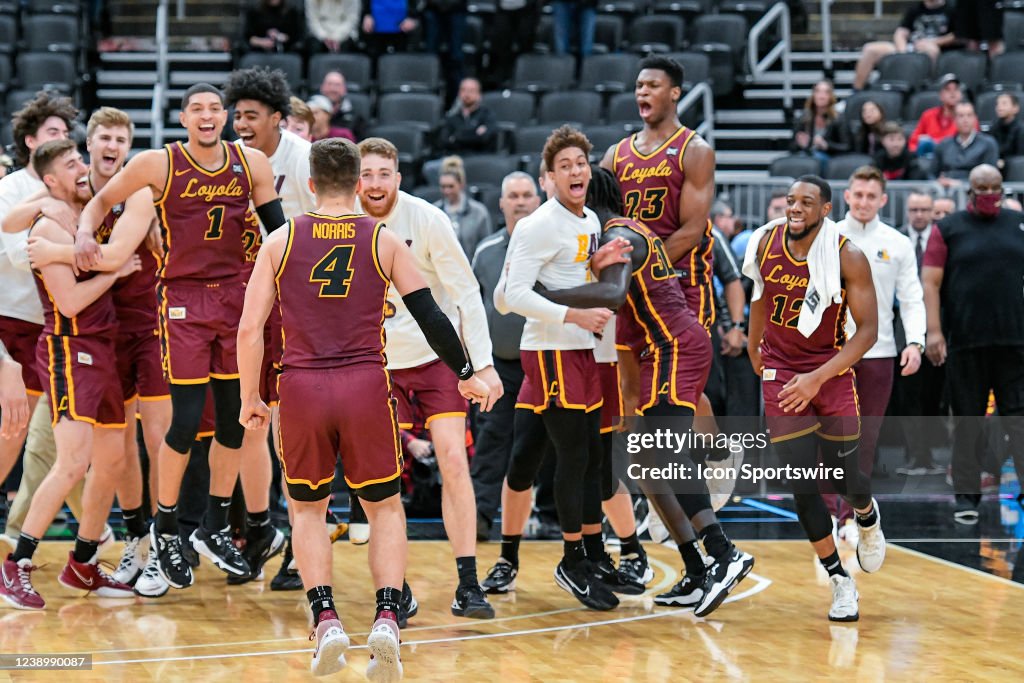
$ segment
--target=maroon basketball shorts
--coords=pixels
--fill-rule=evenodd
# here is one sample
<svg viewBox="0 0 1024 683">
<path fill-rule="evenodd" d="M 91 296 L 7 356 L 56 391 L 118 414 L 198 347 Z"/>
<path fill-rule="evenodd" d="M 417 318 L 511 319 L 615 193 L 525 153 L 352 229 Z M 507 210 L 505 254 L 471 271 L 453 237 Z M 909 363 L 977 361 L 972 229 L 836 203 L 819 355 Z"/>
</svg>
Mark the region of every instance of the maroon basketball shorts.
<svg viewBox="0 0 1024 683">
<path fill-rule="evenodd" d="M 549 407 L 582 410 L 589 412 L 601 408 L 603 403 L 601 379 L 592 350 L 588 349 L 566 350 L 521 351 L 521 359 L 524 372 L 524 378 L 516 403 L 516 408 L 524 408 L 540 413 Z"/>
<path fill-rule="evenodd" d="M 638 409 L 640 413 L 661 402 L 696 409 L 708 378 L 712 362 L 712 351 L 710 339 L 705 330 L 699 323 L 693 323 L 686 328 L 683 333 L 675 337 L 670 345 L 647 347 L 639 359 L 639 386 Z"/>
<path fill-rule="evenodd" d="M 445 417 L 465 417 L 467 413 L 467 402 L 458 391 L 458 377 L 438 358 L 437 360 L 412 368 L 398 369 L 389 371 L 394 385 L 394 394 L 398 402 L 398 419 L 400 428 L 409 429 L 413 428 L 415 415 L 410 399 L 410 394 L 415 399 L 428 429 L 433 419 Z"/>
<path fill-rule="evenodd" d="M 762 384 L 766 418 L 772 442 L 782 441 L 814 433 L 828 440 L 841 441 L 857 439 L 860 433 L 860 414 L 856 388 L 855 374 L 852 369 L 823 383 L 814 399 L 799 413 L 786 413 L 780 407 L 779 393 L 792 378 L 801 373 L 791 370 L 766 368 L 763 373 Z"/>
<path fill-rule="evenodd" d="M 52 412 L 52 424 L 56 425 L 61 418 L 90 423 L 98 427 L 125 428 L 125 406 L 118 374 L 114 340 L 108 337 L 43 335 L 38 339 L 36 360 L 41 382 L 45 382 Z"/>
<path fill-rule="evenodd" d="M 122 332 L 118 334 L 115 345 L 117 368 L 125 403 L 131 403 L 137 398 L 142 401 L 155 401 L 169 399 L 169 390 L 162 364 L 160 339 L 157 330 L 139 332 Z"/>
<path fill-rule="evenodd" d="M 260 371 L 259 386 L 260 398 L 269 406 L 275 406 L 279 403 L 278 390 L 278 376 L 280 372 L 281 344 L 277 344 L 277 352 L 275 356 L 275 333 L 279 340 L 282 334 L 280 317 L 278 313 L 276 322 L 273 311 L 280 311 L 276 303 L 272 310 L 271 316 L 264 327 L 264 352 Z"/>
<path fill-rule="evenodd" d="M 395 494 L 399 492 L 402 463 L 395 404 L 387 371 L 378 363 L 365 363 L 339 368 L 315 370 L 288 368 L 281 374 L 279 383 L 280 409 L 281 465 L 290 496 L 299 501 L 318 501 L 330 496 L 337 456 L 341 456 L 347 484 L 355 491 L 371 485 L 393 485 Z"/>
<path fill-rule="evenodd" d="M 602 434 L 609 433 L 615 430 L 624 411 L 619 383 L 618 363 L 597 363 L 600 380 L 603 403 L 601 410 L 601 426 L 600 430 Z"/>
<path fill-rule="evenodd" d="M 158 284 L 158 296 L 160 304 L 160 329 L 164 364 L 170 384 L 199 384 L 211 379 L 234 379 L 238 377 L 236 346 L 236 335 L 244 300 L 244 286 L 240 283 L 228 282 L 201 284 L 171 282 Z"/>
<path fill-rule="evenodd" d="M 43 329 L 41 325 L 18 319 L 0 315 L 0 337 L 12 358 L 22 366 L 22 377 L 28 394 L 35 396 L 43 395 L 45 385 L 40 382 L 41 376 L 36 367 L 37 346 Z"/>
<path fill-rule="evenodd" d="M 686 299 L 688 306 L 709 335 L 715 318 L 714 311 L 714 290 L 710 280 L 694 286 L 687 285 L 681 282 L 681 288 Z"/>
</svg>

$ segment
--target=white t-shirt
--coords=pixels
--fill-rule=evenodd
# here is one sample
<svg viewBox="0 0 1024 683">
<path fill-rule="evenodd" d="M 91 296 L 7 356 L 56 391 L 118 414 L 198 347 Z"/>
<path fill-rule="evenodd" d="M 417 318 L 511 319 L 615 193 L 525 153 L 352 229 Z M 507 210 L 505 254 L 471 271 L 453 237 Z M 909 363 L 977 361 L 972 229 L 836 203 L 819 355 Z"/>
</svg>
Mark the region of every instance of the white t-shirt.
<svg viewBox="0 0 1024 683">
<path fill-rule="evenodd" d="M 0 233 L 0 309 L 0 315 L 39 324 L 43 324 L 43 313 L 27 253 L 28 230 L 17 233 Z M 23 168 L 0 179 L 0 225 L 12 208 L 45 187 L 44 183 Z"/>
<path fill-rule="evenodd" d="M 418 267 L 439 307 L 444 311 L 463 340 L 474 368 L 479 369 L 493 365 L 491 342 L 479 286 L 447 216 L 440 209 L 421 199 L 400 191 L 391 214 L 383 220 L 387 228 L 394 231 L 412 250 Z M 390 369 L 401 369 L 421 366 L 438 358 L 393 285 L 388 292 L 388 301 L 394 308 L 395 314 L 385 320 L 387 362 Z M 357 211 L 363 210 L 357 203 Z"/>
<path fill-rule="evenodd" d="M 275 188 L 281 200 L 284 216 L 289 218 L 315 210 L 316 206 L 315 196 L 309 188 L 310 169 L 309 162 L 311 143 L 288 131 L 282 129 L 280 142 L 273 155 L 269 157 L 275 181 Z"/>
<path fill-rule="evenodd" d="M 601 337 L 595 341 L 594 355 L 596 363 L 614 363 L 618 361 L 617 351 L 615 342 L 616 322 L 616 316 L 612 315 L 605 327 Z"/>
<path fill-rule="evenodd" d="M 592 349 L 596 346 L 594 335 L 581 327 L 563 322 L 569 307 L 549 301 L 532 290 L 538 281 L 548 290 L 566 289 L 586 284 L 590 279 L 589 259 L 596 250 L 601 232 L 601 224 L 594 212 L 585 208 L 583 217 L 575 215 L 555 199 L 550 199 L 529 216 L 519 221 L 511 237 L 503 273 L 494 295 L 495 306 L 503 315 L 513 311 L 527 318 L 520 347 L 525 351 Z"/>
</svg>

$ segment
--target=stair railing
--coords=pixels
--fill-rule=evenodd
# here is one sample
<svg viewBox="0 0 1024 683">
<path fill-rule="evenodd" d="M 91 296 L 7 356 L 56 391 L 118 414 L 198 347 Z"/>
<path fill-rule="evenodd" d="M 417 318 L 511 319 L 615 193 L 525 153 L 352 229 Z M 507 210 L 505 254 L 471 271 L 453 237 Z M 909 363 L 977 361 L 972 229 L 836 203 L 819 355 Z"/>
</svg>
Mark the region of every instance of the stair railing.
<svg viewBox="0 0 1024 683">
<path fill-rule="evenodd" d="M 677 103 L 677 114 L 681 119 L 685 113 L 700 100 L 703 111 L 703 121 L 696 129 L 697 134 L 701 135 L 713 148 L 714 144 L 714 114 L 713 93 L 707 82 L 699 82 Z"/>
<path fill-rule="evenodd" d="M 747 42 L 748 65 L 750 74 L 755 80 L 766 73 L 781 58 L 782 63 L 784 91 L 783 100 L 787 111 L 793 107 L 792 88 L 791 34 L 790 13 L 788 4 L 777 1 L 749 31 Z M 764 57 L 758 60 L 758 46 L 761 35 L 774 25 L 778 25 L 781 32 L 780 40 L 772 47 Z"/>
<path fill-rule="evenodd" d="M 156 71 L 150 115 L 152 146 L 157 149 L 164 144 L 164 120 L 166 93 L 168 86 L 168 0 L 160 0 L 157 10 L 156 19 Z"/>
</svg>

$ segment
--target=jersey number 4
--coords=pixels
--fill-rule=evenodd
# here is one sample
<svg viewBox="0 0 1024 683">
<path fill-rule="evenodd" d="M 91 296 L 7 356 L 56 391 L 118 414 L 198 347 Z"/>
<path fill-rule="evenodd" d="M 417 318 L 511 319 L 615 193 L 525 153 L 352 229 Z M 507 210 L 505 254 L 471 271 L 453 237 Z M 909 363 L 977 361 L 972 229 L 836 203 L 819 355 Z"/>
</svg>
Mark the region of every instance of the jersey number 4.
<svg viewBox="0 0 1024 683">
<path fill-rule="evenodd" d="M 631 219 L 642 221 L 654 221 L 660 219 L 664 213 L 665 201 L 668 189 L 663 187 L 645 189 L 642 193 L 638 190 L 633 190 L 626 193 L 624 199 L 626 213 Z"/>
<path fill-rule="evenodd" d="M 350 266 L 355 247 L 354 245 L 336 245 L 311 270 L 310 283 L 320 283 L 319 298 L 347 297 L 354 272 Z"/>
</svg>

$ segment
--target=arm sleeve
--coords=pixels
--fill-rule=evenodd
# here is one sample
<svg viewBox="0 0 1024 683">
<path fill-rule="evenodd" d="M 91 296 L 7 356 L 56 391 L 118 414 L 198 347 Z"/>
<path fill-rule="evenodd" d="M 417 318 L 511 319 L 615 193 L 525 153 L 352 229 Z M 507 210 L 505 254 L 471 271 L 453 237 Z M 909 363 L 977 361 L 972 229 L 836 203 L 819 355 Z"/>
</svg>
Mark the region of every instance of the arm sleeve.
<svg viewBox="0 0 1024 683">
<path fill-rule="evenodd" d="M 896 298 L 899 303 L 900 318 L 903 324 L 907 343 L 918 343 L 924 346 L 926 327 L 926 316 L 923 295 L 923 291 L 916 267 L 916 259 L 908 238 L 902 238 L 901 243 L 901 252 L 900 265 L 896 282 Z"/>
<path fill-rule="evenodd" d="M 480 294 L 480 287 L 473 273 L 468 260 L 446 216 L 438 209 L 437 218 L 433 220 L 429 232 L 429 257 L 434 266 L 438 279 L 457 308 L 461 321 L 461 329 L 470 358 L 475 368 L 484 368 L 493 364 L 491 343 L 484 306 Z"/>
<path fill-rule="evenodd" d="M 259 206 L 255 208 L 259 218 L 268 234 L 276 230 L 286 223 L 286 219 L 283 212 L 280 198 L 275 199 Z"/>
<path fill-rule="evenodd" d="M 939 225 L 934 225 L 931 232 L 922 260 L 922 267 L 928 267 L 945 268 L 948 254 L 948 248 L 941 233 Z"/>
<path fill-rule="evenodd" d="M 437 305 L 432 296 L 429 288 L 425 287 L 403 296 L 403 301 L 422 331 L 429 345 L 442 361 L 462 380 L 470 378 L 474 372 L 472 364 L 467 358 L 459 337 L 449 319 Z"/>
<path fill-rule="evenodd" d="M 520 224 L 517 229 L 507 258 L 503 292 L 504 307 L 511 312 L 546 323 L 563 324 L 568 307 L 551 302 L 533 291 L 542 266 L 554 257 L 556 250 L 551 240 L 546 238 L 543 228 L 540 224 L 531 224 L 527 226 Z M 496 291 L 495 304 L 499 305 Z"/>
</svg>

